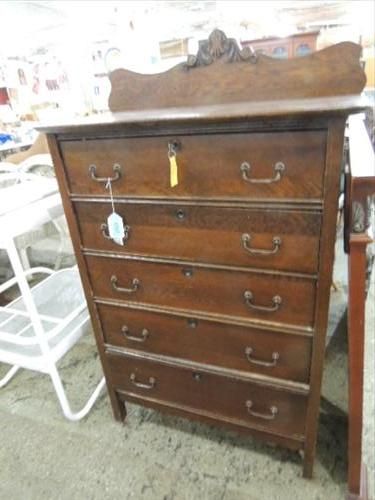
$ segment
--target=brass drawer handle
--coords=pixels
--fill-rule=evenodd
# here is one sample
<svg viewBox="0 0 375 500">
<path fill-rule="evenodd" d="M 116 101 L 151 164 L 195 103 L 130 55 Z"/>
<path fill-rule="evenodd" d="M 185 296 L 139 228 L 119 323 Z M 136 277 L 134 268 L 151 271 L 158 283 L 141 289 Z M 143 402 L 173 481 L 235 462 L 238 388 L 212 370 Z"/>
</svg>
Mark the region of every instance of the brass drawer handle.
<svg viewBox="0 0 375 500">
<path fill-rule="evenodd" d="M 89 173 L 91 177 L 91 179 L 97 182 L 103 183 L 107 183 L 108 181 L 113 182 L 118 181 L 121 177 L 121 166 L 118 164 L 114 164 L 112 168 L 114 173 L 114 176 L 110 177 L 98 177 L 96 174 L 96 170 L 97 168 L 95 164 L 91 164 L 89 167 Z"/>
<path fill-rule="evenodd" d="M 277 352 L 273 352 L 271 358 L 272 356 L 272 361 L 265 361 L 253 358 L 252 356 L 253 350 L 254 349 L 250 347 L 246 347 L 245 352 L 247 358 L 250 363 L 261 366 L 266 367 L 275 367 L 280 357 L 279 353 Z"/>
<path fill-rule="evenodd" d="M 278 409 L 276 406 L 272 406 L 269 408 L 270 412 L 269 414 L 260 413 L 253 410 L 252 411 L 253 403 L 250 399 L 245 402 L 248 413 L 252 416 L 266 420 L 271 420 L 275 419 L 275 418 L 278 413 Z"/>
<path fill-rule="evenodd" d="M 244 292 L 244 297 L 245 301 L 248 306 L 249 307 L 253 309 L 268 312 L 274 312 L 278 310 L 280 308 L 282 301 L 281 297 L 279 295 L 275 295 L 272 299 L 273 306 L 268 306 L 256 305 L 252 302 L 253 298 L 253 295 L 251 291 L 248 290 Z"/>
<path fill-rule="evenodd" d="M 242 174 L 242 179 L 247 182 L 257 184 L 268 184 L 280 181 L 282 172 L 285 171 L 285 165 L 281 162 L 277 162 L 274 166 L 275 175 L 271 178 L 259 179 L 254 178 L 250 178 L 249 175 L 251 167 L 248 162 L 243 162 L 240 166 L 240 170 Z"/>
<path fill-rule="evenodd" d="M 281 238 L 277 236 L 273 237 L 272 240 L 273 244 L 273 248 L 268 250 L 269 249 L 259 249 L 251 248 L 249 245 L 251 238 L 250 234 L 246 233 L 244 233 L 241 237 L 242 244 L 244 249 L 250 253 L 254 255 L 269 255 L 277 253 L 279 251 L 281 244 Z"/>
<path fill-rule="evenodd" d="M 140 281 L 136 278 L 135 277 L 132 281 L 132 286 L 131 288 L 121 287 L 117 285 L 118 280 L 116 276 L 112 274 L 111 279 L 112 288 L 116 291 L 118 292 L 129 293 L 133 293 L 137 291 L 139 289 L 140 285 Z"/>
<path fill-rule="evenodd" d="M 102 223 L 100 227 L 102 235 L 105 239 L 111 240 L 112 239 L 108 232 L 108 226 L 106 223 Z M 129 238 L 130 226 L 126 225 L 124 227 L 124 235 L 123 240 L 124 242 L 128 240 Z"/>
<path fill-rule="evenodd" d="M 111 238 L 108 232 L 108 227 L 106 223 L 102 223 L 100 227 L 102 234 L 105 239 L 111 240 Z"/>
<path fill-rule="evenodd" d="M 148 383 L 137 382 L 135 373 L 131 373 L 130 378 L 130 382 L 131 380 L 132 384 L 139 388 L 146 389 L 148 389 L 149 390 L 154 388 L 156 384 L 156 379 L 153 377 L 149 377 Z"/>
<path fill-rule="evenodd" d="M 124 325 L 121 330 L 123 335 L 129 340 L 137 342 L 145 342 L 145 341 L 149 336 L 149 332 L 147 329 L 143 329 L 140 335 L 140 336 L 131 335 L 129 332 L 129 328 L 125 325 Z"/>
</svg>

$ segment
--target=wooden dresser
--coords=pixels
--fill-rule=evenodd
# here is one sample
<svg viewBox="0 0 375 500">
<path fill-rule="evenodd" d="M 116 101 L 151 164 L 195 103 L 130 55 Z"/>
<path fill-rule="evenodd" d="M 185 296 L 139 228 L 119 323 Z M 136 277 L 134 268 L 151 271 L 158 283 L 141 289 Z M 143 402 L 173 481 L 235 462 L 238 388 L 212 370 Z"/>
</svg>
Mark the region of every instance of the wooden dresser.
<svg viewBox="0 0 375 500">
<path fill-rule="evenodd" d="M 280 61 L 239 49 L 235 41 L 216 29 L 187 62 L 159 75 L 141 75 L 120 69 L 111 74 L 110 113 L 77 123 L 44 126 L 53 158 L 116 420 L 125 419 L 127 401 L 247 432 L 265 440 L 304 452 L 304 476 L 311 477 L 314 458 L 335 237 L 337 207 L 345 122 L 348 114 L 364 109 L 359 95 L 366 81 L 359 63 L 360 47 L 346 42 L 303 58 Z M 107 219 L 113 210 L 108 187 L 112 188 L 114 211 L 122 217 L 124 225 L 123 245 L 114 242 L 108 233 Z M 177 164 L 178 184 L 171 188 L 170 169 Z"/>
</svg>

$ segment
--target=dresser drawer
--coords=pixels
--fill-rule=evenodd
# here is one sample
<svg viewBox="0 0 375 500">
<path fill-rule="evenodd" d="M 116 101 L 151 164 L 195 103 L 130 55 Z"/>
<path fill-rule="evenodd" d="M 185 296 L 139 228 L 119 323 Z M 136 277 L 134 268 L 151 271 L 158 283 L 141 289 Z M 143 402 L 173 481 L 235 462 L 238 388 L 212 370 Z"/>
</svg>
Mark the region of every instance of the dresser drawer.
<svg viewBox="0 0 375 500">
<path fill-rule="evenodd" d="M 186 359 L 205 364 L 213 365 L 287 379 L 308 384 L 311 352 L 311 339 L 305 336 L 282 333 L 203 320 L 192 317 L 186 318 L 113 306 L 97 304 L 105 342 L 110 345 L 178 358 Z"/>
<path fill-rule="evenodd" d="M 203 366 L 201 371 L 185 367 L 168 365 L 127 355 L 108 354 L 107 357 L 109 369 L 109 378 L 115 389 L 127 394 L 167 402 L 178 405 L 197 412 L 205 412 L 219 418 L 229 419 L 250 427 L 262 429 L 290 436 L 296 435 L 301 436 L 305 431 L 306 399 L 305 395 L 296 394 L 282 389 L 277 389 L 240 379 L 231 378 L 206 371 Z"/>
<path fill-rule="evenodd" d="M 96 203 L 80 202 L 75 205 L 83 246 L 87 248 L 119 252 L 125 252 L 162 257 L 173 257 L 216 264 L 245 266 L 311 273 L 316 272 L 318 264 L 319 238 L 321 217 L 318 213 L 260 209 L 222 208 L 205 206 L 141 204 L 133 203 L 117 203 L 116 210 L 129 228 L 127 238 L 122 247 L 109 238 L 105 224 L 112 209 L 110 202 Z"/>
<path fill-rule="evenodd" d="M 285 323 L 301 326 L 312 326 L 315 294 L 315 282 L 311 279 L 263 273 L 216 270 L 188 265 L 170 264 L 114 258 L 86 256 L 88 268 L 95 296 L 142 303 L 156 304 L 177 308 L 245 317 L 249 319 Z"/>
<path fill-rule="evenodd" d="M 113 177 L 112 187 L 114 196 L 224 198 L 241 198 L 312 199 L 321 198 L 324 172 L 326 135 L 325 131 L 281 131 L 264 133 L 201 135 L 166 137 L 92 139 L 68 141 L 61 141 L 60 146 L 64 160 L 70 191 L 75 194 L 108 195 L 105 185 L 108 177 Z M 168 155 L 169 143 L 178 143 L 177 157 L 179 184 L 173 188 L 170 187 L 170 169 Z"/>
</svg>

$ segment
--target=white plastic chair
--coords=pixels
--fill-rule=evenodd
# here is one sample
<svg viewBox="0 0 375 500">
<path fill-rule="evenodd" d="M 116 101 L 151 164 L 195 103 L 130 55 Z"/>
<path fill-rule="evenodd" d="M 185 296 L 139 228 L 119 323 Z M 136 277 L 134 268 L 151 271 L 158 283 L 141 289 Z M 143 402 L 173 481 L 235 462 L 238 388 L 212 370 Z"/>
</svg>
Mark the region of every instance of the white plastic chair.
<svg viewBox="0 0 375 500">
<path fill-rule="evenodd" d="M 61 267 L 62 261 L 64 255 L 73 255 L 73 251 L 70 237 L 65 217 L 62 211 L 60 216 L 51 218 L 52 219 L 36 230 L 18 237 L 16 245 L 20 253 L 22 262 L 24 269 L 30 268 L 28 253 L 29 248 L 38 241 L 56 235 L 59 237 L 59 245 L 56 252 L 56 258 L 53 269 L 57 270 Z M 50 154 L 36 154 L 27 158 L 17 165 L 9 162 L 0 162 L 0 188 L 39 177 L 55 179 L 53 162 Z"/>
<path fill-rule="evenodd" d="M 24 174 L 34 174 L 49 178 L 55 178 L 54 168 L 51 155 L 49 154 L 36 154 L 23 160 L 18 166 L 18 170 Z M 63 213 L 60 217 L 53 217 L 51 223 L 54 229 L 59 236 L 59 247 L 58 247 L 56 260 L 53 268 L 56 270 L 60 269 L 64 254 L 73 254 L 73 249 L 71 244 L 71 240 L 65 216 Z M 47 237 L 48 235 L 48 227 L 45 227 Z"/>
<path fill-rule="evenodd" d="M 16 171 L 18 171 L 18 166 L 10 162 L 2 161 L 0 163 L 0 173 L 12 173 Z"/>
<path fill-rule="evenodd" d="M 34 179 L 34 175 L 21 172 L 17 169 L 17 166 L 9 163 L 0 162 L 0 197 L 1 195 L 1 190 L 22 182 L 27 182 Z M 16 245 L 19 252 L 23 265 L 25 269 L 30 267 L 27 251 L 33 242 L 45 238 L 45 227 L 41 227 L 31 232 L 21 236 L 16 241 Z M 5 269 L 5 279 L 9 279 L 11 270 L 9 269 Z"/>
<path fill-rule="evenodd" d="M 104 376 L 100 381 L 81 410 L 72 412 L 56 364 L 78 340 L 84 332 L 83 328 L 89 318 L 78 272 L 76 267 L 65 269 L 55 272 L 45 267 L 23 268 L 15 242 L 19 236 L 36 230 L 63 212 L 60 195 L 57 191 L 57 186 L 53 181 L 34 177 L 27 182 L 21 182 L 3 189 L 0 199 L 0 248 L 7 251 L 15 276 L 0 286 L 0 294 L 17 284 L 22 295 L 0 309 L 0 362 L 13 365 L 0 381 L 0 387 L 4 387 L 21 367 L 49 374 L 65 417 L 73 421 L 83 418 L 90 410 L 105 384 Z M 48 276 L 37 285 L 30 289 L 27 277 L 39 273 Z"/>
</svg>

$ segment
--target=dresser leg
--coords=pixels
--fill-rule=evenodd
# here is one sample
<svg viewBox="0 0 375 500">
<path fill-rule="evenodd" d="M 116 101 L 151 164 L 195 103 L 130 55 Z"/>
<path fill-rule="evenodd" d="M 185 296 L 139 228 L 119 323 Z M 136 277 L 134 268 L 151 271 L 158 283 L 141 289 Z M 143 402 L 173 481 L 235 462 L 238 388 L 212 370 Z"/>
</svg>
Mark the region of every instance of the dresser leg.
<svg viewBox="0 0 375 500">
<path fill-rule="evenodd" d="M 125 419 L 127 414 L 126 409 L 125 403 L 121 400 L 115 391 L 108 391 L 109 393 L 112 409 L 114 417 L 116 421 L 123 422 Z"/>
<path fill-rule="evenodd" d="M 303 455 L 303 477 L 307 479 L 311 479 L 313 474 L 313 469 L 315 454 L 315 447 L 314 445 L 311 449 L 307 448 L 304 450 Z"/>
</svg>

